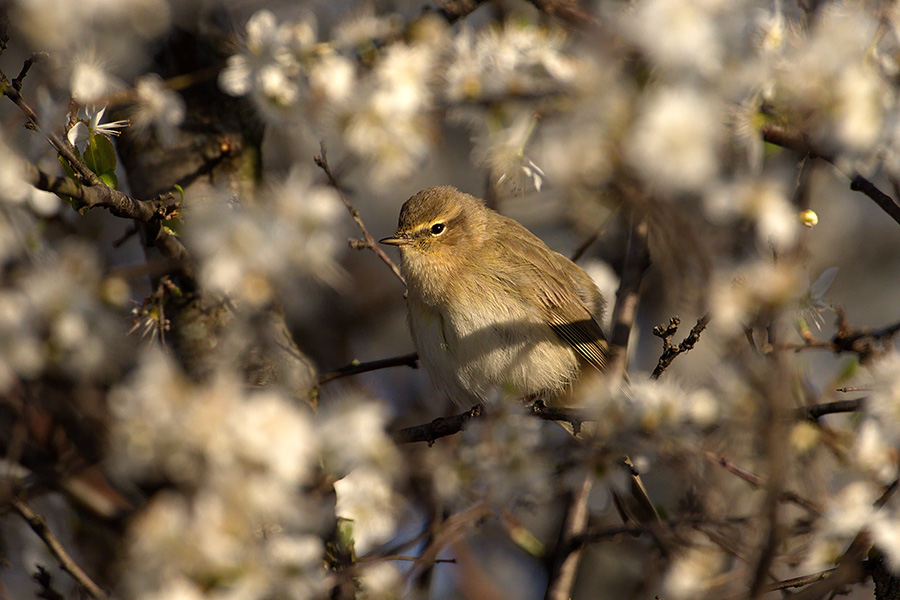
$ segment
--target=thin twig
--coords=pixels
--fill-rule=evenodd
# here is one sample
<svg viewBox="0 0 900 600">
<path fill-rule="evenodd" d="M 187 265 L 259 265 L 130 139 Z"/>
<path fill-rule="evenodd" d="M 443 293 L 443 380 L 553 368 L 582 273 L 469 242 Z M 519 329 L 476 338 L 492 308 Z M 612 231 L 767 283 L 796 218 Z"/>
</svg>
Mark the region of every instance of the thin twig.
<svg viewBox="0 0 900 600">
<path fill-rule="evenodd" d="M 356 361 L 338 369 L 322 374 L 318 380 L 318 385 L 320 386 L 333 380 L 372 371 L 399 366 L 407 366 L 411 368 L 418 368 L 418 353 L 411 353 L 405 355 L 399 356 L 367 362 L 360 362 Z"/>
<path fill-rule="evenodd" d="M 676 346 L 671 344 L 671 339 L 674 335 L 680 322 L 679 317 L 671 317 L 669 325 L 664 330 L 662 326 L 654 327 L 653 334 L 663 340 L 663 352 L 658 361 L 657 365 L 651 375 L 651 379 L 658 379 L 671 364 L 677 356 L 693 349 L 701 334 L 708 324 L 711 315 L 707 313 L 700 318 L 690 332 L 680 344 Z"/>
<path fill-rule="evenodd" d="M 849 392 L 872 391 L 872 386 L 867 384 L 867 385 L 852 386 L 848 386 L 835 389 L 835 391 L 845 393 Z"/>
<path fill-rule="evenodd" d="M 569 259 L 573 262 L 577 262 L 592 244 L 597 241 L 607 228 L 609 224 L 618 213 L 622 206 L 620 202 L 616 207 L 604 220 L 591 236 L 586 239 L 573 253 Z"/>
<path fill-rule="evenodd" d="M 808 136 L 802 133 L 793 131 L 778 125 L 770 124 L 763 127 L 761 131 L 763 139 L 767 142 L 790 149 L 803 154 L 810 154 L 832 164 L 850 180 L 850 189 L 864 194 L 872 200 L 887 214 L 900 225 L 900 207 L 895 200 L 883 192 L 872 182 L 855 171 L 848 173 L 843 171 L 836 163 L 835 157 L 830 154 L 821 152 L 814 148 Z"/>
<path fill-rule="evenodd" d="M 765 487 L 766 483 L 763 478 L 737 465 L 723 456 L 718 455 L 710 451 L 701 450 L 701 453 L 710 461 L 722 467 L 745 481 L 755 488 Z M 784 501 L 790 502 L 807 510 L 816 515 L 821 514 L 821 509 L 813 502 L 793 492 L 784 490 L 780 492 L 780 499 Z"/>
<path fill-rule="evenodd" d="M 43 52 L 35 52 L 27 59 L 26 59 L 18 76 L 11 81 L 12 85 L 17 92 L 21 91 L 23 81 L 28 72 L 33 65 L 40 60 L 46 59 L 49 55 Z"/>
<path fill-rule="evenodd" d="M 580 488 L 574 492 L 561 529 L 551 568 L 548 586 L 545 592 L 544 600 L 567 600 L 571 597 L 578 568 L 584 548 L 583 544 L 572 544 L 575 538 L 585 533 L 589 514 L 588 507 L 588 501 L 594 481 L 594 474 L 588 471 Z"/>
<path fill-rule="evenodd" d="M 325 142 L 320 143 L 320 155 L 314 157 L 314 163 L 323 170 L 331 186 L 335 189 L 346 208 L 364 236 L 364 244 L 358 246 L 371 249 L 391 270 L 394 274 L 405 286 L 406 282 L 400 271 L 399 267 L 390 259 L 378 245 L 376 241 L 368 231 L 357 210 L 349 200 L 341 187 L 337 181 L 328 163 Z"/>
<path fill-rule="evenodd" d="M 50 531 L 44 518 L 36 513 L 21 500 L 17 498 L 11 498 L 10 503 L 13 508 L 28 524 L 31 528 L 45 544 L 51 553 L 57 560 L 61 568 L 74 578 L 92 598 L 99 600 L 106 600 L 109 596 L 77 565 L 56 537 Z"/>
<path fill-rule="evenodd" d="M 766 587 L 767 592 L 787 589 L 792 588 L 802 587 L 827 578 L 836 570 L 832 568 L 817 573 L 806 575 L 784 580 L 771 584 Z"/>
<path fill-rule="evenodd" d="M 465 425 L 470 419 L 480 417 L 483 411 L 483 406 L 479 404 L 469 410 L 450 417 L 439 417 L 426 424 L 408 427 L 393 432 L 392 436 L 395 443 L 402 444 L 420 442 L 424 441 L 431 445 L 437 439 L 455 434 L 463 430 Z"/>
<path fill-rule="evenodd" d="M 615 304 L 612 314 L 612 326 L 610 341 L 613 357 L 608 371 L 618 377 L 624 377 L 626 366 L 627 345 L 636 318 L 639 299 L 639 292 L 643 277 L 651 262 L 648 243 L 649 226 L 645 218 L 635 215 L 621 277 L 620 285 L 617 291 Z"/>
</svg>

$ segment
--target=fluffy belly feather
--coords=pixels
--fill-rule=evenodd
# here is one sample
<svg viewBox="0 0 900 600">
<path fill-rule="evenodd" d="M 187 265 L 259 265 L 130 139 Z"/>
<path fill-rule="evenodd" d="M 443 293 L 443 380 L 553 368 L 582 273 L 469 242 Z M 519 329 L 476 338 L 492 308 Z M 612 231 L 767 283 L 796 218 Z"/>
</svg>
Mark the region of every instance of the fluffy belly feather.
<svg viewBox="0 0 900 600">
<path fill-rule="evenodd" d="M 438 312 L 420 304 L 410 303 L 410 326 L 423 365 L 437 388 L 447 393 L 454 402 L 462 406 L 484 401 L 493 387 L 501 387 L 517 395 L 550 398 L 563 391 L 577 373 L 579 365 L 575 352 L 553 332 L 547 324 L 511 307 L 503 313 L 503 320 L 498 320 L 496 306 L 490 315 L 471 310 L 464 316 L 448 311 Z"/>
</svg>

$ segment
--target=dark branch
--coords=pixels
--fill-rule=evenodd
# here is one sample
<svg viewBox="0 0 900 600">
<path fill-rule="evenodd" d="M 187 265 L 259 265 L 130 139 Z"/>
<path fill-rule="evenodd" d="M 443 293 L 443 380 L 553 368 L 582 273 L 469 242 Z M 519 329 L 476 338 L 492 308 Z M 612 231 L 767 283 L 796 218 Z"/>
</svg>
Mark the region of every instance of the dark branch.
<svg viewBox="0 0 900 600">
<path fill-rule="evenodd" d="M 429 423 L 400 429 L 391 434 L 396 444 L 402 444 L 420 442 L 427 442 L 430 446 L 437 439 L 455 434 L 463 430 L 466 423 L 471 419 L 481 416 L 483 411 L 483 406 L 479 404 L 469 410 L 450 417 L 439 417 Z"/>
<path fill-rule="evenodd" d="M 853 412 L 859 412 L 864 406 L 866 398 L 860 398 L 852 400 L 837 401 L 801 407 L 796 410 L 796 414 L 797 418 L 805 420 L 816 421 L 824 415 L 831 414 Z"/>
<path fill-rule="evenodd" d="M 441 0 L 436 12 L 446 19 L 450 25 L 464 18 L 476 10 L 482 4 L 487 0 Z"/>
<path fill-rule="evenodd" d="M 335 370 L 322 374 L 317 381 L 320 386 L 333 380 L 372 371 L 399 366 L 407 366 L 411 368 L 418 368 L 418 357 L 417 352 L 405 355 L 367 362 L 355 362 Z"/>
<path fill-rule="evenodd" d="M 23 81 L 28 72 L 33 65 L 40 60 L 47 58 L 47 53 L 34 53 L 27 59 L 26 59 L 18 76 L 12 80 L 12 86 L 17 92 L 21 91 Z"/>
<path fill-rule="evenodd" d="M 808 333 L 804 336 L 803 344 L 782 344 L 775 347 L 780 350 L 792 350 L 796 352 L 815 348 L 830 350 L 835 353 L 851 352 L 858 355 L 861 362 L 865 362 L 878 354 L 882 345 L 900 332 L 900 322 L 872 331 L 865 328 L 858 329 L 853 327 L 848 323 L 844 310 L 840 307 L 835 309 L 837 314 L 837 330 L 830 340 L 818 340 Z"/>
<path fill-rule="evenodd" d="M 771 584 L 766 587 L 766 592 L 771 591 L 784 590 L 790 588 L 804 587 L 805 586 L 827 578 L 836 570 L 833 568 L 824 571 L 808 575 L 793 578 L 781 581 Z"/>
<path fill-rule="evenodd" d="M 576 408 L 552 407 L 548 407 L 542 400 L 537 400 L 529 408 L 530 414 L 544 420 L 570 423 L 573 428 L 573 432 L 576 436 L 580 431 L 583 423 L 592 420 L 588 414 L 584 411 Z"/>
<path fill-rule="evenodd" d="M 671 345 L 671 339 L 677 330 L 681 320 L 677 317 L 672 317 L 668 326 L 664 330 L 661 325 L 654 328 L 653 334 L 663 340 L 663 352 L 659 359 L 658 363 L 651 375 L 651 379 L 658 379 L 663 372 L 667 369 L 678 355 L 690 351 L 699 339 L 702 332 L 706 327 L 710 319 L 709 312 L 701 317 L 686 338 L 677 346 Z"/>
<path fill-rule="evenodd" d="M 770 124 L 763 127 L 761 131 L 764 141 L 790 149 L 802 154 L 808 154 L 824 160 L 830 163 L 840 170 L 835 163 L 835 157 L 827 153 L 819 152 L 812 144 L 807 135 L 799 132 L 792 131 L 784 127 Z M 875 184 L 857 172 L 843 173 L 850 181 L 850 189 L 864 194 L 872 200 L 887 214 L 900 225 L 900 207 L 894 199 L 880 190 Z"/>
</svg>

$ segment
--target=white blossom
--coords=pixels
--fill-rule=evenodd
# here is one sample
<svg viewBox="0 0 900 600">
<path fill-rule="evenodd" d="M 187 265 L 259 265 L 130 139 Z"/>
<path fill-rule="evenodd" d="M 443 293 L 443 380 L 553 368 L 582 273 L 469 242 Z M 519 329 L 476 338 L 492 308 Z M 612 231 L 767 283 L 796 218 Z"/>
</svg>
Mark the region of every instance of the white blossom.
<svg viewBox="0 0 900 600">
<path fill-rule="evenodd" d="M 626 155 L 631 165 L 655 188 L 667 191 L 672 187 L 676 191 L 701 192 L 713 180 L 719 169 L 719 154 L 718 149 L 723 131 L 721 111 L 717 98 L 704 95 L 691 88 L 665 87 L 648 96 L 643 103 L 632 133 L 627 142 Z"/>
<path fill-rule="evenodd" d="M 177 127 L 182 123 L 185 115 L 185 105 L 183 99 L 175 92 L 166 88 L 161 78 L 157 75 L 152 73 L 139 78 L 135 85 L 137 101 L 132 110 L 132 119 L 135 126 L 140 132 L 147 132 L 152 131 L 163 146 L 169 146 L 173 143 Z"/>
<path fill-rule="evenodd" d="M 364 554 L 392 538 L 396 533 L 399 518 L 402 514 L 402 499 L 393 489 L 391 480 L 380 470 L 361 466 L 333 484 L 337 498 L 335 510 L 337 516 L 348 521 L 351 528 L 355 550 L 360 554 Z"/>
</svg>

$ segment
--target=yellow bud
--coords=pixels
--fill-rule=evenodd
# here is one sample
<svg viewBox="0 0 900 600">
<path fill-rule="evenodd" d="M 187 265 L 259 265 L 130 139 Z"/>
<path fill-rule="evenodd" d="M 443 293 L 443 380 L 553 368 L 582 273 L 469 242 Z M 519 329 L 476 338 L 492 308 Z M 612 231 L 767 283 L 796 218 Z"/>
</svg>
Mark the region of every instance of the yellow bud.
<svg viewBox="0 0 900 600">
<path fill-rule="evenodd" d="M 799 217 L 801 222 L 807 227 L 811 228 L 817 225 L 819 220 L 817 214 L 812 209 L 808 209 L 799 213 Z"/>
</svg>

